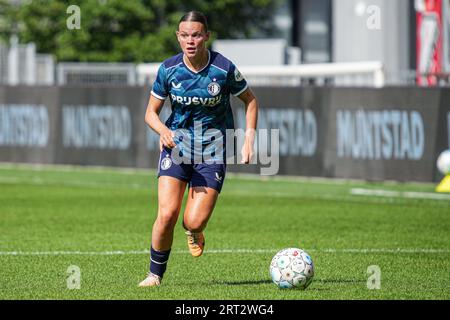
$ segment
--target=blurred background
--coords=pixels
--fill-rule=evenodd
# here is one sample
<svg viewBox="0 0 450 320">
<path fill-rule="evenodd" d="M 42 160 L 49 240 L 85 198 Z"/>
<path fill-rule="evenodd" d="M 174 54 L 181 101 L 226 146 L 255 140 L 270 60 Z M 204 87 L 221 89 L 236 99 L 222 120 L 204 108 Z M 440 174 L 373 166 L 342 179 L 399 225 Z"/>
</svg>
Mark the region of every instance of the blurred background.
<svg viewBox="0 0 450 320">
<path fill-rule="evenodd" d="M 449 0 L 249 0 L 186 1 L 134 0 L 32 1 L 0 0 L 0 161 L 155 168 L 158 159 L 157 136 L 144 126 L 143 118 L 151 86 L 162 61 L 180 51 L 174 34 L 180 18 L 186 11 L 199 10 L 207 15 L 212 36 L 209 46 L 234 62 L 253 88 L 261 103 L 260 128 L 280 130 L 279 174 L 365 179 L 369 180 L 436 181 L 442 178 L 435 165 L 438 155 L 450 146 L 449 78 L 450 74 Z M 245 123 L 245 113 L 238 101 L 233 100 L 236 125 L 242 128 Z M 262 164 L 247 167 L 231 166 L 230 171 L 257 173 Z M 256 146 L 262 150 L 271 144 L 269 140 Z M 167 117 L 171 109 L 165 108 L 161 117 Z"/>
</svg>

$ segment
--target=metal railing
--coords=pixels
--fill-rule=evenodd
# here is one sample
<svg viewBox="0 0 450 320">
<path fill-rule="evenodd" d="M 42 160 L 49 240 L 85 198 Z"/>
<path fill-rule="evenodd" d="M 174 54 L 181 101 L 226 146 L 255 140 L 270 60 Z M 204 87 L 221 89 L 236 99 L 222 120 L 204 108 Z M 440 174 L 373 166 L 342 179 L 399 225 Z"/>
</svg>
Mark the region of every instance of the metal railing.
<svg viewBox="0 0 450 320">
<path fill-rule="evenodd" d="M 136 65 L 129 63 L 81 63 L 71 62 L 69 63 L 59 63 L 57 66 L 57 81 L 58 85 L 73 84 L 105 84 L 128 85 L 132 86 L 136 84 Z"/>
<path fill-rule="evenodd" d="M 366 86 L 381 87 L 385 86 L 385 74 L 382 62 L 356 62 L 354 63 L 337 63 L 315 64 L 295 65 L 273 66 L 243 66 L 239 67 L 239 71 L 251 85 L 292 86 L 296 86 L 308 83 L 316 85 L 323 85 L 328 84 L 350 86 Z M 137 67 L 137 74 L 138 78 L 137 83 L 141 85 L 150 84 L 155 80 L 160 63 L 152 64 L 139 64 Z"/>
<path fill-rule="evenodd" d="M 35 54 L 34 47 L 21 48 L 17 45 L 18 49 L 10 50 L 8 55 L 6 48 L 0 48 L 0 83 L 15 85 L 19 84 L 34 85 L 84 85 L 88 84 L 93 85 L 97 84 L 108 85 L 151 85 L 156 78 L 158 69 L 161 63 L 134 64 L 130 63 L 89 63 L 63 62 L 56 64 L 52 56 Z M 307 85 L 324 86 L 322 85 L 381 87 L 386 85 L 386 74 L 382 63 L 375 61 L 363 62 L 309 64 L 272 66 L 239 66 L 239 71 L 252 86 L 292 86 Z M 23 55 L 23 60 L 19 57 Z"/>
</svg>

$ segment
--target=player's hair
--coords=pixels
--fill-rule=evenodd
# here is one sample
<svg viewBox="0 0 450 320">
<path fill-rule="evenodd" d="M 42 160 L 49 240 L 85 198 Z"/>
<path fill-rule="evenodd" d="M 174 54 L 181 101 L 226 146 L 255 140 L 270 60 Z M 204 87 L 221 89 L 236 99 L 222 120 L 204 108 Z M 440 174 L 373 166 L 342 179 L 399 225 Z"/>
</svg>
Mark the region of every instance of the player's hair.
<svg viewBox="0 0 450 320">
<path fill-rule="evenodd" d="M 202 23 L 205 29 L 205 32 L 208 32 L 208 24 L 206 16 L 201 12 L 197 11 L 190 11 L 183 15 L 184 16 L 180 19 L 179 23 L 184 22 L 197 22 Z"/>
</svg>

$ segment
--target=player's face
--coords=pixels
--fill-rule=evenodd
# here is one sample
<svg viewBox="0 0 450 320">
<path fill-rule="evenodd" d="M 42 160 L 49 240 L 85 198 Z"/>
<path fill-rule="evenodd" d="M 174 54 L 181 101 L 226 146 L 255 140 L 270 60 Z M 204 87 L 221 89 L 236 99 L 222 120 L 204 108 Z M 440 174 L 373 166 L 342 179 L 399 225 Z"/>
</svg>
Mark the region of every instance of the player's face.
<svg viewBox="0 0 450 320">
<path fill-rule="evenodd" d="M 209 38 L 209 32 L 205 32 L 203 24 L 199 22 L 186 21 L 179 24 L 179 29 L 176 34 L 182 50 L 185 55 L 189 58 L 193 58 L 198 57 L 203 53 L 206 48 L 206 43 Z"/>
</svg>

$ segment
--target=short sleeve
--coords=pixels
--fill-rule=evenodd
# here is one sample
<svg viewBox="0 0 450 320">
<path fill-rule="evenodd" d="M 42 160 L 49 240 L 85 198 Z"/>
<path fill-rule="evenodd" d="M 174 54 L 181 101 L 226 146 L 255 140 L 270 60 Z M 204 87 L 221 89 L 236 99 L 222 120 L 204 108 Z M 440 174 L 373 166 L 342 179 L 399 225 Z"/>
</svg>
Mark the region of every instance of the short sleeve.
<svg viewBox="0 0 450 320">
<path fill-rule="evenodd" d="M 230 68 L 230 72 L 229 72 L 227 81 L 230 88 L 230 92 L 235 96 L 238 96 L 244 92 L 248 87 L 246 80 L 245 80 L 240 72 L 234 64 L 231 64 Z"/>
<path fill-rule="evenodd" d="M 168 89 L 166 73 L 166 69 L 163 63 L 159 68 L 158 70 L 157 77 L 153 85 L 151 93 L 153 96 L 161 100 L 165 100 L 169 94 Z"/>
</svg>

